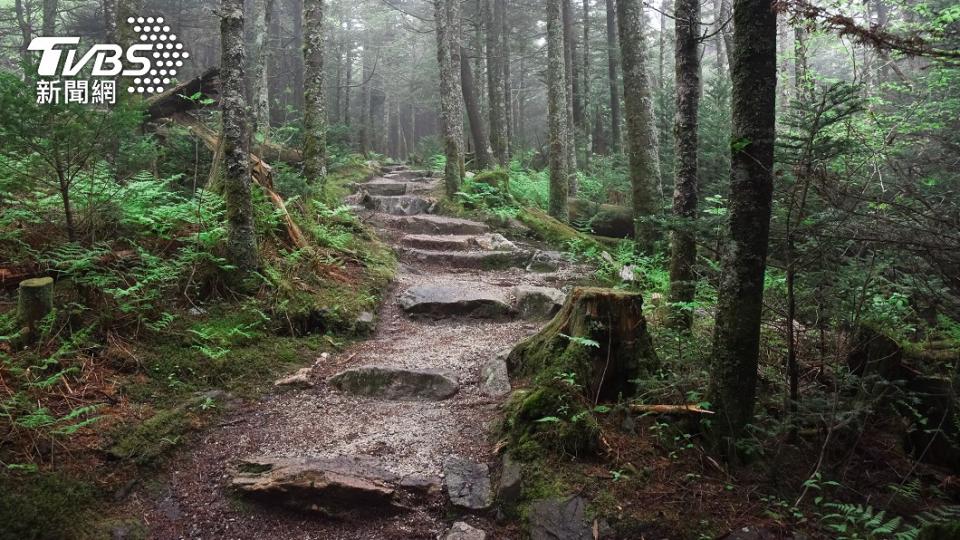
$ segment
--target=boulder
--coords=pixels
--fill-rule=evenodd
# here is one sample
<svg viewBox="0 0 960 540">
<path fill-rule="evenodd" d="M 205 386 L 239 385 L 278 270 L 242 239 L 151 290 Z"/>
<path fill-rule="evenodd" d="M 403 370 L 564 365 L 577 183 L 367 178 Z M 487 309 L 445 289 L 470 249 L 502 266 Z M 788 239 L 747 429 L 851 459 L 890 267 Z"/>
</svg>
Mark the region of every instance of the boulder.
<svg viewBox="0 0 960 540">
<path fill-rule="evenodd" d="M 327 383 L 341 391 L 358 395 L 394 400 L 441 400 L 452 396 L 458 391 L 459 385 L 455 374 L 447 371 L 432 369 L 415 370 L 375 366 L 362 366 L 343 371 L 331 377 Z"/>
<path fill-rule="evenodd" d="M 410 477 L 402 477 L 383 469 L 371 459 L 345 458 L 285 458 L 266 456 L 257 456 L 242 460 L 238 465 L 230 484 L 242 494 L 264 503 L 298 510 L 332 515 L 402 511 L 408 508 L 410 504 L 425 504 L 438 495 L 436 479 L 432 482 L 433 489 L 423 487 L 429 483 Z"/>
<path fill-rule="evenodd" d="M 364 311 L 358 315 L 354 322 L 355 331 L 359 334 L 366 335 L 370 334 L 375 330 L 376 324 L 376 317 L 372 312 Z"/>
<path fill-rule="evenodd" d="M 487 464 L 477 463 L 459 456 L 450 456 L 444 461 L 443 468 L 447 493 L 453 504 L 470 510 L 480 510 L 488 508 L 492 505 L 493 500 L 489 470 Z"/>
<path fill-rule="evenodd" d="M 525 285 L 520 285 L 513 290 L 516 301 L 515 306 L 520 316 L 525 319 L 544 319 L 553 317 L 563 305 L 566 295 L 558 289 Z"/>
<path fill-rule="evenodd" d="M 480 249 L 490 251 L 514 251 L 518 249 L 516 245 L 498 233 L 495 233 L 487 235 L 479 236 L 472 238 L 472 243 Z"/>
<path fill-rule="evenodd" d="M 508 394 L 511 390 L 511 385 L 509 379 L 507 365 L 504 358 L 494 358 L 481 366 L 480 375 L 480 389 L 483 394 L 492 397 L 500 397 Z"/>
<path fill-rule="evenodd" d="M 531 540 L 594 540 L 592 521 L 586 515 L 587 502 L 583 497 L 576 496 L 566 499 L 542 499 L 533 502 L 529 510 L 528 525 Z"/>
<path fill-rule="evenodd" d="M 384 179 L 376 179 L 369 182 L 359 184 L 359 188 L 371 195 L 384 196 L 399 196 L 407 193 L 407 184 L 402 182 L 393 181 Z"/>
<path fill-rule="evenodd" d="M 475 528 L 464 522 L 455 522 L 444 538 L 444 540 L 486 540 L 486 533 L 482 530 Z"/>
<path fill-rule="evenodd" d="M 399 299 L 400 306 L 409 315 L 437 318 L 462 317 L 496 319 L 505 319 L 514 316 L 514 311 L 505 294 L 498 290 L 468 290 L 461 287 L 429 284 L 414 287 L 404 292 Z"/>
<path fill-rule="evenodd" d="M 422 250 L 433 250 L 464 251 L 471 250 L 473 237 L 469 235 L 441 235 L 419 234 L 407 234 L 401 240 L 401 244 L 407 247 Z"/>
<path fill-rule="evenodd" d="M 368 193 L 362 197 L 361 203 L 366 209 L 394 215 L 412 215 L 426 213 L 432 213 L 437 203 L 436 199 L 410 195 L 386 196 L 372 195 Z"/>
</svg>

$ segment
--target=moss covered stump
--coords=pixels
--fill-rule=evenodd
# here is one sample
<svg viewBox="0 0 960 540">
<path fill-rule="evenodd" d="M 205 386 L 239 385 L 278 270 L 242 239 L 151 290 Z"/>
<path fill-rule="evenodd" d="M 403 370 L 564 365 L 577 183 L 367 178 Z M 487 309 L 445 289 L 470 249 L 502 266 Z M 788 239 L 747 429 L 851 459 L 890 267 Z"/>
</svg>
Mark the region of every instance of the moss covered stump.
<svg viewBox="0 0 960 540">
<path fill-rule="evenodd" d="M 24 280 L 20 282 L 18 292 L 18 317 L 21 323 L 27 327 L 30 334 L 34 336 L 38 323 L 53 310 L 54 279 L 50 277 L 42 277 Z"/>
<path fill-rule="evenodd" d="M 507 364 L 513 376 L 529 380 L 528 388 L 515 394 L 508 406 L 506 430 L 521 457 L 532 457 L 531 453 L 546 448 L 572 454 L 581 454 L 595 449 L 599 435 L 599 424 L 594 416 L 595 404 L 613 401 L 636 394 L 635 380 L 654 373 L 659 363 L 642 311 L 642 296 L 638 293 L 598 288 L 576 288 L 569 296 L 558 314 L 542 331 L 516 346 L 507 357 Z"/>
</svg>

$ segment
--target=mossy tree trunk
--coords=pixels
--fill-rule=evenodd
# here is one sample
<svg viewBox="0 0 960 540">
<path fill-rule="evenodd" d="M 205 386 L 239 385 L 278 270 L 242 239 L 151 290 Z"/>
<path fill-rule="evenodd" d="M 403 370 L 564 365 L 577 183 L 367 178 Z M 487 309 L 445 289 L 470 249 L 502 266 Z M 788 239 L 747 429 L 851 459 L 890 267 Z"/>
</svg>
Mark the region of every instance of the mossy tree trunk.
<svg viewBox="0 0 960 540">
<path fill-rule="evenodd" d="M 249 140 L 245 93 L 244 69 L 245 57 L 243 29 L 243 0 L 221 0 L 220 24 L 221 34 L 221 98 L 223 133 L 223 151 L 225 170 L 223 185 L 228 233 L 227 242 L 227 260 L 243 273 L 258 267 L 258 254 L 254 222 L 254 211 L 251 196 L 252 183 L 248 148 Z"/>
<path fill-rule="evenodd" d="M 324 0 L 303 0 L 303 17 L 306 28 L 303 46 L 304 68 L 304 145 L 303 149 L 304 169 L 303 175 L 309 183 L 314 183 L 322 190 L 326 175 L 326 116 L 324 100 L 324 70 L 323 66 L 324 44 L 323 22 Z"/>
<path fill-rule="evenodd" d="M 719 288 L 709 396 L 718 414 L 712 426 L 717 443 L 736 441 L 752 418 L 755 402 L 764 278 L 770 226 L 775 127 L 777 19 L 769 0 L 736 0 L 734 4 L 734 44 L 730 52 L 732 79 L 732 163 L 728 237 Z"/>
<path fill-rule="evenodd" d="M 492 149 L 486 132 L 475 89 L 475 82 L 470 62 L 465 59 L 465 50 L 461 46 L 461 84 L 466 112 L 468 116 L 472 138 L 474 143 L 477 167 L 481 169 L 488 169 L 492 163 Z"/>
<path fill-rule="evenodd" d="M 26 325 L 30 336 L 35 336 L 38 323 L 53 310 L 54 280 L 50 276 L 25 280 L 20 282 L 18 292 L 18 310 L 17 315 L 21 324 Z"/>
<path fill-rule="evenodd" d="M 569 187 L 568 183 L 567 136 L 568 127 L 565 70 L 561 0 L 547 0 L 548 100 L 550 163 L 550 194 L 549 211 L 551 216 L 563 222 L 568 220 L 567 200 Z"/>
<path fill-rule="evenodd" d="M 484 0 L 484 16 L 487 28 L 486 39 L 487 69 L 487 83 L 490 125 L 490 141 L 494 157 L 499 164 L 505 168 L 508 164 L 508 132 L 506 114 L 507 101 L 505 93 L 504 78 L 504 57 L 503 44 L 506 37 L 503 33 L 505 10 L 505 0 Z"/>
<path fill-rule="evenodd" d="M 635 240 L 641 249 L 650 250 L 653 240 L 652 217 L 656 212 L 654 184 L 659 182 L 660 174 L 656 120 L 653 111 L 653 100 L 647 66 L 647 53 L 642 31 L 644 25 L 641 0 L 617 0 L 617 18 L 621 47 L 625 107 L 628 133 L 627 147 L 636 233 Z"/>
<path fill-rule="evenodd" d="M 460 57 L 459 21 L 460 15 L 459 0 L 434 0 L 438 63 L 440 71 L 440 89 L 441 123 L 444 138 L 446 162 L 444 173 L 446 195 L 451 198 L 459 189 L 463 173 L 463 138 L 462 101 L 460 97 L 459 79 Z M 454 45 L 457 49 L 456 55 L 452 49 Z"/>
<path fill-rule="evenodd" d="M 267 68 L 269 52 L 268 38 L 271 25 L 274 0 L 256 0 L 255 5 L 254 32 L 254 55 L 252 79 L 253 93 L 253 110 L 252 114 L 253 124 L 253 133 L 261 131 L 266 139 L 270 128 L 269 81 Z"/>
<path fill-rule="evenodd" d="M 676 110 L 674 124 L 675 164 L 675 185 L 673 197 L 673 213 L 677 223 L 671 238 L 670 287 L 670 303 L 689 304 L 695 299 L 696 284 L 693 268 L 696 258 L 696 237 L 694 229 L 698 200 L 698 112 L 700 97 L 700 58 L 699 53 L 700 23 L 700 9 L 699 0 L 675 0 L 675 22 L 676 44 L 675 48 Z M 671 324 L 680 329 L 689 329 L 692 323 L 692 310 L 686 307 L 673 308 Z"/>
<path fill-rule="evenodd" d="M 608 61 L 608 75 L 610 115 L 610 138 L 608 142 L 610 152 L 615 154 L 621 150 L 621 114 L 619 80 L 618 70 L 620 62 L 616 15 L 616 0 L 606 0 L 606 30 Z"/>
<path fill-rule="evenodd" d="M 576 118 L 574 100 L 577 89 L 574 57 L 576 44 L 573 29 L 573 17 L 571 0 L 562 0 L 563 41 L 564 45 L 564 71 L 567 125 L 566 134 L 566 152 L 568 183 L 568 196 L 576 196 L 578 189 L 578 183 L 576 174 L 578 167 L 576 153 Z"/>
</svg>

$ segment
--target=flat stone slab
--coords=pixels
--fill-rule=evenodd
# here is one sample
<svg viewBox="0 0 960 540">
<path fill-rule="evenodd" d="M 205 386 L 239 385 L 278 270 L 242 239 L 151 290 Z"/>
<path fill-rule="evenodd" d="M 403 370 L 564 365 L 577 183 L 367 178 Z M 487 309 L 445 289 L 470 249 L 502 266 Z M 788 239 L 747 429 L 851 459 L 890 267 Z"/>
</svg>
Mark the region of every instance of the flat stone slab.
<svg viewBox="0 0 960 540">
<path fill-rule="evenodd" d="M 566 298 L 566 294 L 559 290 L 554 288 L 524 285 L 514 287 L 513 293 L 516 299 L 516 308 L 522 318 L 527 319 L 540 319 L 551 318 L 561 309 Z"/>
<path fill-rule="evenodd" d="M 439 496 L 441 479 L 429 477 L 401 477 L 382 468 L 371 458 L 340 457 L 336 458 L 287 458 L 267 456 L 254 456 L 242 460 L 237 466 L 230 484 L 241 493 L 266 504 L 288 507 L 297 510 L 333 515 L 406 510 L 411 504 L 423 504 Z"/>
<path fill-rule="evenodd" d="M 471 235 L 444 235 L 422 234 L 409 234 L 400 239 L 400 243 L 404 246 L 411 248 L 427 250 L 467 251 L 475 247 L 471 240 L 475 237 Z"/>
<path fill-rule="evenodd" d="M 530 253 L 522 250 L 506 251 L 445 251 L 408 248 L 404 248 L 399 252 L 405 259 L 429 265 L 451 268 L 492 269 L 501 269 L 515 267 L 524 269 L 530 259 Z"/>
<path fill-rule="evenodd" d="M 489 468 L 486 464 L 473 462 L 465 458 L 457 456 L 450 456 L 443 463 L 444 479 L 448 496 L 453 504 L 471 510 L 480 510 L 488 508 L 493 504 L 493 498 Z"/>
<path fill-rule="evenodd" d="M 501 290 L 472 290 L 457 286 L 426 284 L 413 287 L 402 294 L 399 299 L 400 306 L 408 315 L 423 316 L 440 319 L 454 317 L 497 319 L 511 318 L 515 313 L 506 295 Z"/>
<path fill-rule="evenodd" d="M 593 527 L 586 513 L 587 501 L 581 497 L 576 496 L 568 499 L 543 499 L 532 502 L 529 512 L 528 523 L 530 538 L 534 540 L 594 540 Z"/>
<path fill-rule="evenodd" d="M 410 234 L 468 235 L 483 234 L 489 232 L 489 226 L 484 223 L 446 216 L 426 215 L 414 215 L 412 216 L 384 216 L 382 221 L 386 226 L 402 230 Z"/>
<path fill-rule="evenodd" d="M 394 215 L 404 215 L 408 216 L 412 215 L 432 212 L 436 204 L 435 199 L 411 195 L 390 196 L 368 195 L 361 202 L 366 209 Z"/>
<path fill-rule="evenodd" d="M 432 176 L 432 171 L 402 170 L 397 170 L 384 173 L 384 177 L 390 179 L 399 180 L 422 181 L 430 180 Z"/>
<path fill-rule="evenodd" d="M 359 395 L 394 400 L 443 400 L 457 393 L 459 385 L 456 375 L 447 371 L 431 369 L 416 370 L 373 366 L 363 366 L 342 371 L 328 379 L 327 383 L 343 392 Z"/>
</svg>

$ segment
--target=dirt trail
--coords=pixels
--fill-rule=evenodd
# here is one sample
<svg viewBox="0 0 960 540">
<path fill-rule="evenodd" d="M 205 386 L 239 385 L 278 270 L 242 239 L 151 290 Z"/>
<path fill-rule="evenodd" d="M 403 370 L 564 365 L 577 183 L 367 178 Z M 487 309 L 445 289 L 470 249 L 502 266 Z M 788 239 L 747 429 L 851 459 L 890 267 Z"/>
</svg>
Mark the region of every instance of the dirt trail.
<svg viewBox="0 0 960 540">
<path fill-rule="evenodd" d="M 545 324 L 517 314 L 517 286 L 563 287 L 575 278 L 576 269 L 555 259 L 558 268 L 546 273 L 526 270 L 535 247 L 510 243 L 486 231 L 485 224 L 423 215 L 432 210 L 431 199 L 423 195 L 436 187 L 438 182 L 405 168 L 397 168 L 361 186 L 356 201 L 382 237 L 397 248 L 401 261 L 396 280 L 377 315 L 377 325 L 370 338 L 317 363 L 311 372 L 312 388 L 280 390 L 227 415 L 198 441 L 175 456 L 159 489 L 132 495 L 131 502 L 154 538 L 359 539 L 443 538 L 456 520 L 486 531 L 488 539 L 515 538 L 518 532 L 497 524 L 495 507 L 473 512 L 452 505 L 443 487 L 439 496 L 396 513 L 374 509 L 360 518 L 338 518 L 288 510 L 239 496 L 230 484 L 238 461 L 253 455 L 280 458 L 356 458 L 398 475 L 442 479 L 445 459 L 454 455 L 491 466 L 495 488 L 497 458 L 492 433 L 504 397 L 484 392 L 480 374 L 483 365 Z M 458 391 L 447 399 L 389 399 L 339 391 L 326 381 L 336 373 L 365 365 L 406 370 L 439 370 L 458 382 Z M 460 298 L 411 298 L 410 290 L 418 290 Z M 512 268 L 483 270 L 492 261 Z M 411 317 L 419 308 L 432 317 Z"/>
</svg>

